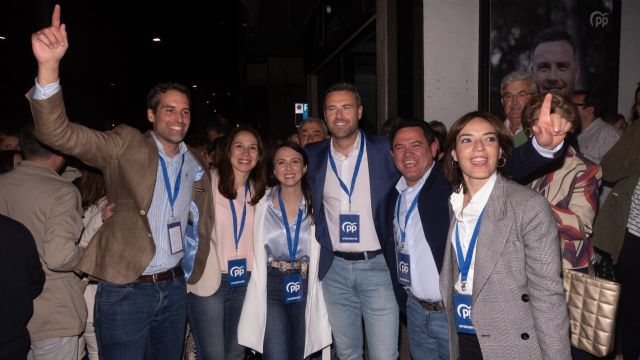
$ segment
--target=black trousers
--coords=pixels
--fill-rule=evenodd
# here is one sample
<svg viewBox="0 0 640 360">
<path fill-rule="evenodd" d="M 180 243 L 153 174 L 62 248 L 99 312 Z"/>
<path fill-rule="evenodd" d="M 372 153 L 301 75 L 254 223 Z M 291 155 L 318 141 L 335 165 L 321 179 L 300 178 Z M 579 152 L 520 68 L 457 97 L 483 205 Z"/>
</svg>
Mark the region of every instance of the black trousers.
<svg viewBox="0 0 640 360">
<path fill-rule="evenodd" d="M 464 360 L 481 360 L 483 359 L 481 350 L 477 336 L 474 334 L 458 333 L 459 349 L 459 359 Z"/>
</svg>

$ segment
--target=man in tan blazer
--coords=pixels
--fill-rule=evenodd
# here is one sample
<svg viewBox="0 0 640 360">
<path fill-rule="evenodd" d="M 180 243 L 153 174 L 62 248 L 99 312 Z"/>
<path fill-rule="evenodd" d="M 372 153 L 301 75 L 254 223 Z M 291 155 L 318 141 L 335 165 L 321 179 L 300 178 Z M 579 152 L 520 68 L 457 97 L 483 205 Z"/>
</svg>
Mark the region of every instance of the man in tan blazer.
<svg viewBox="0 0 640 360">
<path fill-rule="evenodd" d="M 35 121 L 38 138 L 44 143 L 103 171 L 109 201 L 115 204 L 112 215 L 95 235 L 79 265 L 79 269 L 101 280 L 98 286 L 95 309 L 95 326 L 101 359 L 176 359 L 180 357 L 186 318 L 186 294 L 185 273 L 189 283 L 195 283 L 202 277 L 203 269 L 209 253 L 209 243 L 213 222 L 210 179 L 205 166 L 184 143 L 183 139 L 190 125 L 190 102 L 187 88 L 176 83 L 159 84 L 149 92 L 147 116 L 154 129 L 143 134 L 133 128 L 122 124 L 110 132 L 98 132 L 70 122 L 66 115 L 59 80 L 59 64 L 68 47 L 65 25 L 60 23 L 60 6 L 55 6 L 52 25 L 32 34 L 32 49 L 38 64 L 38 76 L 35 87 L 27 94 Z"/>
<path fill-rule="evenodd" d="M 31 126 L 22 130 L 21 143 L 25 159 L 16 169 L 0 176 L 0 213 L 12 218 L 26 226 L 34 237 L 42 266 L 45 272 L 45 282 L 43 291 L 34 301 L 34 309 L 33 316 L 27 326 L 32 341 L 29 359 L 38 359 L 45 355 L 47 359 L 73 359 L 77 358 L 78 336 L 84 328 L 87 312 L 83 296 L 84 284 L 72 270 L 79 263 L 83 251 L 76 245 L 82 230 L 81 202 L 79 192 L 71 183 L 59 176 L 57 172 L 64 165 L 64 158 L 46 149 L 38 141 Z"/>
</svg>

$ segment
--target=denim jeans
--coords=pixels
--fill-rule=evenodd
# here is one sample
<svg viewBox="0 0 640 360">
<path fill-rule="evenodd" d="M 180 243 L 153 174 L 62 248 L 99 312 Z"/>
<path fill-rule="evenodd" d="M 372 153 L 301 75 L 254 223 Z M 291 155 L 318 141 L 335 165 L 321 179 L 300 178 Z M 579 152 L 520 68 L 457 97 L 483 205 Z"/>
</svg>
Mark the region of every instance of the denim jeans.
<svg viewBox="0 0 640 360">
<path fill-rule="evenodd" d="M 217 360 L 229 359 L 245 360 L 245 348 L 238 344 L 237 333 L 238 324 L 246 292 L 246 287 L 229 288 L 227 284 L 227 274 L 222 274 L 221 284 L 219 289 L 212 295 L 207 297 L 201 297 L 191 293 L 187 294 L 188 312 L 188 318 L 196 347 L 198 359 L 209 360 Z"/>
<path fill-rule="evenodd" d="M 285 304 L 284 299 L 284 285 L 283 280 L 286 275 L 294 274 L 294 271 L 281 272 L 280 270 L 270 268 L 267 273 L 267 313 L 263 353 L 263 360 L 299 360 L 304 358 L 305 334 L 305 314 L 308 279 L 302 279 L 302 286 L 303 296 L 302 301 L 292 304 Z"/>
<path fill-rule="evenodd" d="M 359 261 L 350 261 L 335 256 L 332 265 L 322 282 L 328 314 L 338 357 L 342 360 L 363 359 L 363 335 L 361 323 L 364 316 L 364 321 L 370 359 L 392 360 L 398 358 L 399 312 L 392 286 L 388 268 L 381 254 L 372 259 Z"/>
<path fill-rule="evenodd" d="M 414 359 L 443 359 L 447 360 L 450 358 L 449 349 L 448 322 L 446 316 L 445 311 L 430 311 L 425 309 L 413 299 L 409 298 L 407 302 L 407 326 L 409 346 L 412 355 Z"/>
<path fill-rule="evenodd" d="M 101 281 L 98 285 L 96 296 L 94 314 L 94 325 L 101 359 L 125 360 L 130 359 L 165 359 L 172 360 L 179 359 L 182 353 L 184 335 L 186 323 L 186 287 L 184 278 L 179 278 L 174 280 L 157 283 L 131 283 L 122 285 Z"/>
</svg>

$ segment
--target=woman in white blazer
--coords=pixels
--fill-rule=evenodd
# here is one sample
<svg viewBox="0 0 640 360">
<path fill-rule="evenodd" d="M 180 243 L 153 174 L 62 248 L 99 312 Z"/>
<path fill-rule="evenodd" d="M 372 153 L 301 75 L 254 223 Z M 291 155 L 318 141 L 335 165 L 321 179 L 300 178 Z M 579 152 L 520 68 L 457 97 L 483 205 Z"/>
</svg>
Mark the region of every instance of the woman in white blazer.
<svg viewBox="0 0 640 360">
<path fill-rule="evenodd" d="M 445 175 L 453 191 L 450 199 L 452 215 L 449 235 L 440 280 L 440 287 L 449 320 L 450 350 L 451 359 L 547 359 L 570 360 L 568 312 L 562 287 L 560 248 L 556 223 L 547 201 L 540 195 L 527 188 L 505 178 L 501 174 L 512 147 L 510 135 L 501 120 L 488 113 L 472 112 L 461 117 L 450 129 L 445 150 Z M 540 117 L 550 116 L 550 95 L 540 110 Z"/>
<path fill-rule="evenodd" d="M 298 144 L 286 143 L 277 147 L 273 161 L 275 178 L 278 182 L 256 206 L 254 224 L 254 264 L 238 328 L 238 343 L 263 354 L 263 359 L 294 360 L 306 359 L 320 351 L 328 358 L 331 341 L 331 332 L 321 285 L 318 278 L 319 244 L 316 240 L 310 193 L 305 177 L 307 162 L 306 154 Z"/>
</svg>

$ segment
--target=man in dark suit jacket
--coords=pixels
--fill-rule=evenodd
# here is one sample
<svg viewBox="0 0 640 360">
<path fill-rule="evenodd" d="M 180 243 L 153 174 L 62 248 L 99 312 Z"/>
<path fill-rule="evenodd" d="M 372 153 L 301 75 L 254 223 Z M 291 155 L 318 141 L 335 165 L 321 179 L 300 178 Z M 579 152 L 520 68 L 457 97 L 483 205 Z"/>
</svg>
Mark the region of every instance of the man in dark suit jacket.
<svg viewBox="0 0 640 360">
<path fill-rule="evenodd" d="M 425 353 L 436 354 L 442 359 L 449 359 L 448 324 L 439 287 L 439 274 L 442 268 L 449 227 L 449 198 L 451 190 L 444 177 L 440 163 L 434 161 L 437 151 L 432 130 L 426 122 L 414 120 L 403 120 L 390 132 L 391 152 L 396 166 L 402 175 L 389 197 L 387 227 L 393 229 L 392 238 L 384 239 L 382 246 L 389 269 L 397 301 L 401 311 L 407 314 L 408 333 L 410 350 L 415 358 L 421 358 Z M 513 151 L 512 160 L 506 165 L 510 174 L 518 178 L 553 160 L 553 156 L 562 146 L 566 125 L 562 119 L 554 118 L 555 123 L 547 123 L 535 130 L 536 144 L 531 140 Z M 556 134 L 552 131 L 554 124 L 558 124 L 562 130 Z M 416 204 L 411 208 L 415 199 Z"/>
<path fill-rule="evenodd" d="M 0 248 L 0 271 L 5 274 L 10 274 L 0 284 L 0 325 L 0 359 L 26 359 L 30 346 L 30 340 L 26 325 L 33 313 L 33 301 L 42 291 L 45 280 L 45 275 L 43 271 L 34 239 L 28 229 L 20 223 L 4 215 L 0 215 Z"/>
<path fill-rule="evenodd" d="M 357 90 L 352 84 L 340 83 L 330 88 L 325 97 L 324 106 L 325 119 L 333 137 L 321 142 L 307 145 L 305 149 L 309 158 L 308 175 L 312 191 L 313 205 L 316 221 L 316 236 L 321 246 L 319 265 L 319 276 L 322 281 L 330 321 L 338 355 L 342 359 L 362 358 L 363 338 L 361 323 L 364 317 L 369 353 L 372 359 L 393 359 L 398 357 L 397 340 L 399 317 L 388 269 L 382 256 L 381 243 L 383 239 L 390 239 L 391 231 L 386 222 L 386 206 L 391 187 L 397 182 L 399 175 L 389 154 L 389 146 L 387 140 L 381 137 L 366 135 L 357 128 L 363 110 Z"/>
</svg>

